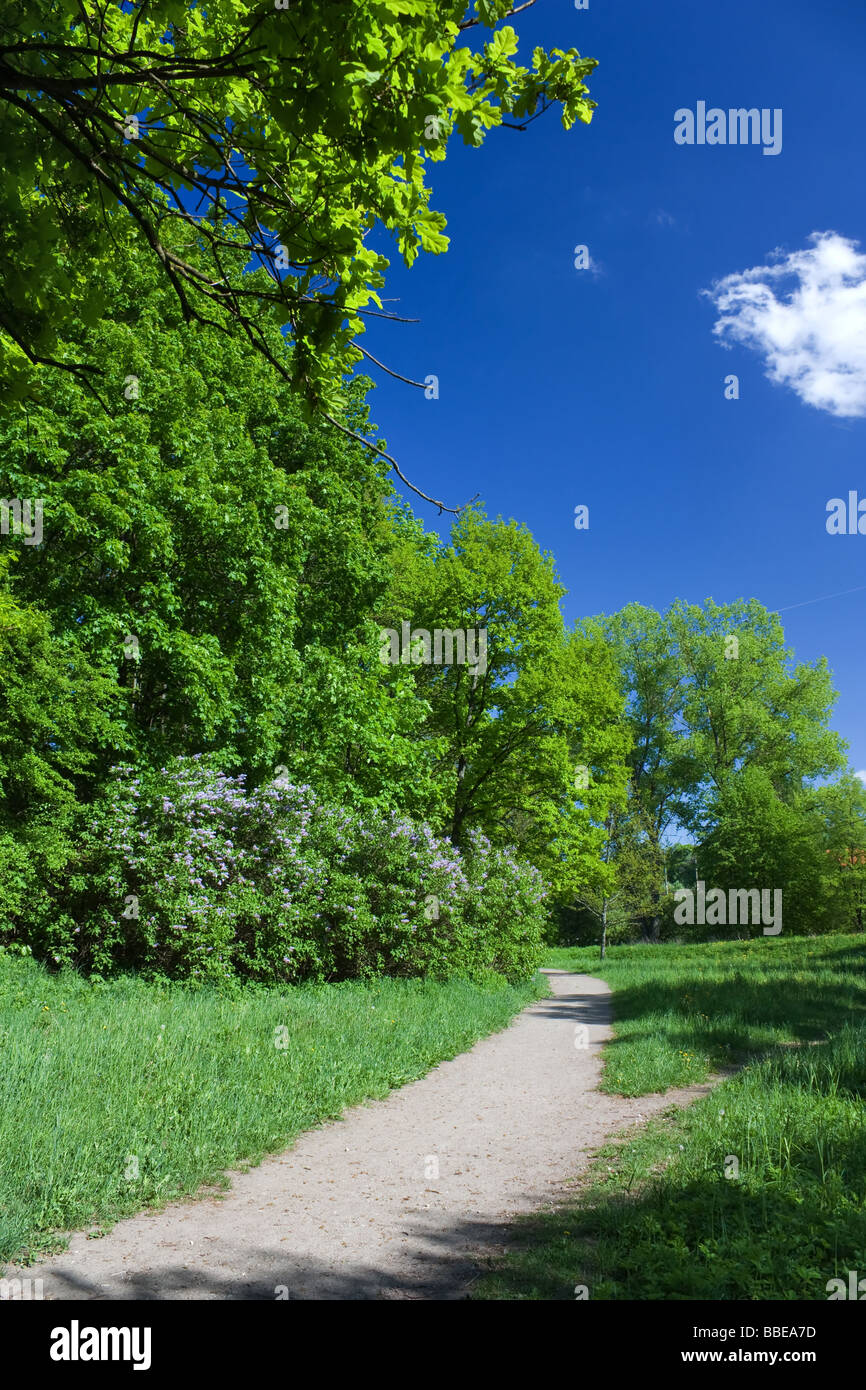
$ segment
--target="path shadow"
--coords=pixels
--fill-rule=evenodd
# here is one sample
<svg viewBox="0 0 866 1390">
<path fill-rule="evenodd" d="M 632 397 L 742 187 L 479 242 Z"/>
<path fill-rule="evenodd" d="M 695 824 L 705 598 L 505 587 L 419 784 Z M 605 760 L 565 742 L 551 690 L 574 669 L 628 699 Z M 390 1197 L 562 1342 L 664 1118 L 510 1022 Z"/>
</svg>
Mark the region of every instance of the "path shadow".
<svg viewBox="0 0 866 1390">
<path fill-rule="evenodd" d="M 294 1256 L 268 1248 L 243 1252 L 244 1273 L 192 1270 L 179 1264 L 156 1270 L 133 1271 L 105 1287 L 75 1271 L 62 1269 L 45 1272 L 46 1295 L 50 1301 L 133 1302 L 217 1300 L 279 1302 L 284 1301 L 459 1300 L 468 1298 L 475 1282 L 509 1247 L 514 1236 L 507 1220 L 462 1219 L 447 1229 L 431 1229 L 422 1218 L 414 1219 L 407 1214 L 401 1228 L 416 1251 L 398 1273 L 369 1263 L 350 1262 L 338 1268 L 308 1255 Z"/>
<path fill-rule="evenodd" d="M 536 1001 L 528 1010 L 535 1016 L 548 1017 L 579 1022 L 590 1025 L 608 1025 L 612 1019 L 611 996 L 606 994 L 563 993 Z"/>
</svg>

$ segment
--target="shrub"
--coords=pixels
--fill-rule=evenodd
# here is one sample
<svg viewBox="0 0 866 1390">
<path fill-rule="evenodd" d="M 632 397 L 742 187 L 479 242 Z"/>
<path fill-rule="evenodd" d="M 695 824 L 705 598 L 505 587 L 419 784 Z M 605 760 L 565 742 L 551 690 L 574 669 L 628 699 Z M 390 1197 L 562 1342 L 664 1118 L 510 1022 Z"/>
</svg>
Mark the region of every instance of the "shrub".
<svg viewBox="0 0 866 1390">
<path fill-rule="evenodd" d="M 243 776 L 231 777 L 202 757 L 177 759 L 158 772 L 119 767 L 90 817 L 78 878 L 73 883 L 77 906 L 63 917 L 49 951 L 54 959 L 91 970 L 134 969 L 199 982 L 249 978 L 268 983 L 319 982 L 376 975 L 473 978 L 493 971 L 513 982 L 528 977 L 540 962 L 544 888 L 538 872 L 476 832 L 462 853 L 425 825 L 374 807 L 360 811 L 326 804 L 309 786 L 277 781 L 247 791 Z"/>
</svg>

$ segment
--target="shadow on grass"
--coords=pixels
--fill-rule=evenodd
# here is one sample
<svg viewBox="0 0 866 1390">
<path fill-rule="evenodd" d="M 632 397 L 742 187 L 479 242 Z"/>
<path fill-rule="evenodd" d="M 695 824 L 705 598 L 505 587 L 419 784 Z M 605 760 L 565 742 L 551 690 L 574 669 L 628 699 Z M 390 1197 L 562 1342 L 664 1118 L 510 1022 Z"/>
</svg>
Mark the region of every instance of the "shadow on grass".
<svg viewBox="0 0 866 1390">
<path fill-rule="evenodd" d="M 219 1269 L 191 1270 L 178 1261 L 161 1269 L 133 1268 L 104 1287 L 74 1271 L 51 1271 L 49 1297 L 54 1301 L 356 1301 L 389 1300 L 452 1301 L 479 1299 L 574 1301 L 576 1286 L 585 1286 L 589 1300 L 825 1300 L 827 1280 L 852 1269 L 866 1270 L 866 1210 L 838 1215 L 817 1192 L 749 1192 L 719 1176 L 706 1176 L 663 1198 L 655 1189 L 633 1195 L 588 1193 L 584 1204 L 526 1218 L 513 1226 L 485 1220 L 460 1220 L 443 1231 L 408 1218 L 403 1229 L 411 1255 L 406 1273 L 350 1260 L 335 1266 L 314 1256 L 266 1249 L 236 1253 L 225 1240 Z M 866 1138 L 851 1148 L 846 1158 L 862 1172 L 866 1157 Z"/>
<path fill-rule="evenodd" d="M 616 1041 L 624 1044 L 659 1034 L 658 1022 L 643 1034 L 631 1025 L 660 1015 L 680 1015 L 681 1023 L 678 1031 L 660 1030 L 665 1038 L 687 1042 L 698 1036 L 718 1040 L 743 1053 L 753 1052 L 757 1034 L 768 1029 L 780 1029 L 802 1041 L 812 1041 L 836 1033 L 845 1021 L 856 1022 L 866 1019 L 866 978 L 860 987 L 854 981 L 810 979 L 808 983 L 784 978 L 791 972 L 780 971 L 781 979 L 751 980 L 747 972 L 716 983 L 694 975 L 619 987 L 613 997 L 614 1023 L 630 1025 Z M 695 1020 L 694 1032 L 687 1029 L 690 1018 Z"/>
<path fill-rule="evenodd" d="M 574 1300 L 582 1286 L 590 1300 L 731 1300 L 827 1300 L 826 1281 L 850 1271 L 866 1269 L 866 1211 L 849 1206 L 841 1213 L 817 1189 L 745 1191 L 719 1174 L 664 1192 L 651 1188 L 645 1193 L 602 1196 L 587 1194 L 584 1205 L 529 1219 L 517 1225 L 508 1260 L 499 1263 L 473 1296 L 509 1300 Z M 866 1159 L 866 1141 L 848 1156 L 861 1167 Z"/>
<path fill-rule="evenodd" d="M 161 1269 L 133 1266 L 104 1288 L 64 1269 L 45 1270 L 52 1300 L 219 1300 L 278 1301 L 461 1300 L 476 1296 L 510 1299 L 574 1300 L 576 1285 L 586 1285 L 590 1299 L 686 1300 L 827 1299 L 826 1282 L 849 1269 L 866 1269 L 866 1204 L 853 1193 L 866 1168 L 866 1134 L 846 1142 L 834 1141 L 835 1195 L 819 1173 L 805 1166 L 786 1184 L 769 1177 L 759 1186 L 725 1180 L 720 1168 L 677 1186 L 674 1180 L 652 1179 L 638 1192 L 614 1195 L 595 1185 L 567 1206 L 516 1223 L 465 1219 L 434 1228 L 427 1217 L 407 1212 L 398 1229 L 406 1241 L 402 1272 L 348 1259 L 332 1264 L 311 1254 L 280 1249 L 234 1249 L 229 1235 L 213 1248 L 211 1268 L 189 1269 L 179 1259 Z M 747 975 L 717 984 L 696 977 L 624 988 L 613 997 L 617 1021 L 638 1021 L 660 1011 L 681 1012 L 684 993 L 694 995 L 689 1007 L 708 1014 L 709 999 L 731 1022 L 718 1025 L 728 1044 L 754 1050 L 756 1029 L 775 1025 L 808 1042 L 818 1032 L 837 1032 L 842 1021 L 864 1021 L 866 1000 L 857 988 L 842 981 L 795 983 L 796 1001 L 785 997 L 778 980 L 750 980 Z M 610 996 L 573 994 L 536 1002 L 530 1008 L 590 1024 L 608 1022 Z M 780 1066 L 780 1081 L 821 1090 L 824 1064 L 819 1055 L 809 1067 L 797 1060 L 803 1049 Z M 835 1070 L 837 1086 L 853 1097 L 866 1092 L 866 1074 L 861 1053 Z M 631 1033 L 622 1044 L 650 1034 Z"/>
<path fill-rule="evenodd" d="M 582 1191 L 560 1209 L 518 1222 L 511 1255 L 483 1285 L 484 1296 L 503 1299 L 574 1299 L 576 1285 L 586 1285 L 589 1298 L 655 1300 L 827 1299 L 826 1281 L 866 1267 L 866 1125 L 861 1106 L 866 1090 L 866 1026 L 848 1026 L 822 1048 L 779 1048 L 748 1075 L 731 1081 L 719 1118 L 727 1112 L 734 1129 L 723 1136 L 716 1127 L 715 1105 L 707 1102 L 623 1145 L 582 1180 Z M 738 1167 L 731 1173 L 729 1158 L 739 1150 Z M 629 1189 L 636 1173 L 642 1174 L 637 1187 Z"/>
</svg>

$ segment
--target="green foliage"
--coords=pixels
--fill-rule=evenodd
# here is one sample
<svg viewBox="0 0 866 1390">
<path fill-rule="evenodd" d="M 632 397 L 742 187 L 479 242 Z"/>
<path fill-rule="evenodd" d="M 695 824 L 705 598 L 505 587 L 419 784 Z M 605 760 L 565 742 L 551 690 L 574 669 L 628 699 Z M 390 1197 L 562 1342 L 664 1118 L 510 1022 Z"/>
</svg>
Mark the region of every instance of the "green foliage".
<svg viewBox="0 0 866 1390">
<path fill-rule="evenodd" d="M 112 717 L 123 699 L 108 675 L 89 663 L 73 643 L 56 635 L 47 616 L 29 604 L 22 604 L 0 586 L 0 790 L 7 823 L 25 822 L 40 807 L 60 819 L 75 803 L 76 788 L 87 773 L 99 744 L 107 741 L 116 728 Z M 0 567 L 0 583 L 7 566 Z"/>
<path fill-rule="evenodd" d="M 591 884 L 580 893 L 573 907 L 563 916 L 559 938 L 560 945 L 586 944 L 598 939 L 604 952 L 608 943 L 633 938 L 639 924 L 648 922 L 657 913 L 660 894 L 659 883 L 664 871 L 663 853 L 653 833 L 653 828 L 633 790 L 627 805 L 612 808 L 605 824 L 604 865 L 609 871 L 601 885 Z"/>
<path fill-rule="evenodd" d="M 628 756 L 632 797 L 656 844 L 676 818 L 677 804 L 683 792 L 687 774 L 682 755 L 682 726 L 683 688 L 686 676 L 679 662 L 667 618 L 639 604 L 630 604 L 613 616 L 586 620 L 577 627 L 588 634 L 602 633 L 615 655 L 631 738 Z"/>
<path fill-rule="evenodd" d="M 829 912 L 835 922 L 862 930 L 866 927 L 866 787 L 857 775 L 846 774 L 834 783 L 814 789 L 809 798 L 813 824 L 816 817 L 821 817 L 824 856 L 831 871 L 824 870 L 825 892 L 829 899 Z"/>
<path fill-rule="evenodd" d="M 56 634 L 48 617 L 30 605 L 18 603 L 1 585 L 12 554 L 0 555 L 0 885 L 0 942 L 6 934 L 52 914 L 54 894 L 63 882 L 75 835 L 79 808 L 78 794 L 104 746 L 115 733 L 123 696 L 109 676 L 88 660 L 75 643 Z"/>
<path fill-rule="evenodd" d="M 553 103 L 560 107 L 564 127 L 592 118 L 585 80 L 597 64 L 572 50 L 535 50 L 527 67 L 516 62 L 517 39 L 511 26 L 499 26 L 511 7 L 502 0 L 486 0 L 467 21 L 463 0 L 294 0 L 283 10 L 267 0 L 150 0 L 132 5 L 9 0 L 0 19 L 0 37 L 7 52 L 0 79 L 5 174 L 0 183 L 0 377 L 19 391 L 33 389 L 27 362 L 64 366 L 97 380 L 106 363 L 97 353 L 71 354 L 61 341 L 76 319 L 95 324 L 111 303 L 91 265 L 136 243 L 151 259 L 188 320 L 233 325 L 326 411 L 339 408 L 341 376 L 363 355 L 355 341 L 369 312 L 381 312 L 386 257 L 369 245 L 376 226 L 389 229 L 405 262 L 446 249 L 445 216 L 431 209 L 426 162 L 442 160 L 452 132 L 477 147 L 492 126 L 525 123 Z M 248 260 L 267 265 L 272 274 L 238 293 L 226 288 L 226 232 L 239 235 Z M 201 254 L 191 262 L 173 235 L 179 222 L 195 225 Z M 268 329 L 289 331 L 297 349 L 289 363 L 274 352 Z M 493 33 L 471 47 L 460 35 L 478 25 Z"/>
<path fill-rule="evenodd" d="M 797 934 L 818 930 L 838 930 L 850 925 L 843 920 L 834 920 L 833 886 L 840 877 L 840 863 L 826 854 L 822 826 L 815 815 L 813 799 L 800 794 L 794 801 L 784 801 L 777 795 L 768 774 L 759 768 L 746 767 L 736 777 L 728 779 L 711 803 L 712 828 L 702 843 L 699 855 L 700 874 L 707 882 L 725 889 L 756 885 L 771 886 L 782 891 L 783 932 Z M 750 927 L 740 928 L 741 935 L 750 934 Z M 751 928 L 760 934 L 760 926 Z"/>
<path fill-rule="evenodd" d="M 685 830 L 695 839 L 694 856 L 682 886 L 694 889 L 695 877 L 723 890 L 759 888 L 782 891 L 784 932 L 834 931 L 863 924 L 862 867 L 842 845 L 866 844 L 866 802 L 847 776 L 827 789 L 815 788 L 816 779 L 839 773 L 844 766 L 842 741 L 828 725 L 835 697 L 825 660 L 798 665 L 786 645 L 780 621 L 752 599 L 721 606 L 708 599 L 702 607 L 676 602 L 665 615 L 631 604 L 619 614 L 582 623 L 585 633 L 605 633 L 616 653 L 631 739 L 628 811 L 609 826 L 605 856 L 612 862 L 618 886 L 612 903 L 614 935 L 642 934 L 646 940 L 668 935 L 740 934 L 740 926 L 684 928 L 674 923 L 671 887 L 677 884 L 677 855 L 665 849 L 665 836 Z M 574 923 L 565 939 L 575 940 Z"/>
<path fill-rule="evenodd" d="M 0 414 L 3 489 L 8 495 L 42 500 L 44 534 L 38 546 L 6 537 L 0 597 L 10 651 L 0 681 L 3 704 L 0 850 L 8 881 L 2 924 L 8 940 L 25 943 L 46 959 L 103 971 L 133 966 L 187 978 L 335 978 L 381 971 L 494 969 L 512 977 L 535 968 L 539 928 L 538 883 L 509 856 L 516 832 L 495 824 L 492 846 L 483 837 L 485 815 L 467 819 L 462 838 L 465 904 L 437 928 L 427 925 L 428 952 L 409 941 L 404 908 L 417 912 L 416 884 L 399 861 L 380 856 L 379 832 L 400 818 L 444 822 L 452 786 L 441 770 L 433 705 L 407 672 L 385 673 L 371 615 L 382 601 L 394 557 L 408 547 L 420 562 L 435 549 L 415 522 L 393 507 L 383 463 L 327 426 L 305 424 L 296 397 L 268 362 L 210 326 L 184 325 L 169 292 L 141 252 L 103 269 L 112 311 L 103 323 L 77 326 L 72 347 L 98 355 L 112 381 L 109 412 L 74 378 L 62 377 L 51 397 Z M 231 900 L 207 905 L 178 896 L 164 882 L 167 858 L 181 851 L 178 825 L 159 810 L 161 770 L 178 758 L 203 757 L 214 774 L 242 775 L 253 788 L 273 779 L 314 787 L 333 820 L 338 805 L 356 840 L 318 845 L 317 873 L 331 895 L 323 905 L 299 892 L 287 922 L 264 881 L 233 880 Z M 123 809 L 112 767 L 119 752 L 157 801 L 148 829 L 150 857 L 129 884 L 108 852 Z M 155 894 L 162 895 L 147 932 L 121 913 L 125 893 Z M 463 572 L 508 564 L 508 544 L 463 559 Z M 533 641 L 531 605 L 509 614 L 509 642 Z M 560 722 L 555 681 L 540 674 L 530 695 Z M 347 424 L 367 428 L 363 380 L 350 385 Z M 522 736 L 524 764 L 531 762 L 531 738 L 547 738 L 544 709 Z M 523 535 L 527 594 L 537 563 L 530 537 Z M 562 780 L 568 744 L 562 737 L 549 766 Z M 511 533 L 478 522 L 497 543 Z M 324 941 L 323 906 L 336 933 Z M 253 855 L 262 828 L 256 823 L 247 846 Z M 288 350 L 276 334 L 272 348 L 288 361 Z M 534 843 L 524 834 L 520 853 L 529 858 Z M 282 952 L 302 963 L 287 972 Z M 457 849 L 441 850 L 456 865 Z"/>
<path fill-rule="evenodd" d="M 326 425 L 312 428 L 300 418 L 297 399 L 265 361 L 214 329 L 186 326 L 155 269 L 140 254 L 101 269 L 111 315 L 93 328 L 79 327 L 73 348 L 83 347 L 104 362 L 112 411 L 107 414 L 82 386 L 65 376 L 25 417 L 13 404 L 0 414 L 0 480 L 5 495 L 44 499 L 43 543 L 31 547 L 4 536 L 2 546 L 15 545 L 16 562 L 7 579 L 20 606 L 45 616 L 75 663 L 114 684 L 113 722 L 101 742 L 136 761 L 153 766 L 178 753 L 218 753 L 226 764 L 263 776 L 280 765 L 349 800 L 378 799 L 424 812 L 424 790 L 402 741 L 423 713 L 405 700 L 391 700 L 379 682 L 370 612 L 386 581 L 390 542 L 389 487 L 382 463 Z M 79 785 L 93 790 L 112 756 L 85 756 L 93 718 L 88 712 L 78 727 L 78 756 L 86 762 Z M 359 425 L 366 416 L 361 381 L 352 386 L 348 423 Z M 85 706 L 104 705 L 104 691 L 92 690 Z"/>
<path fill-rule="evenodd" d="M 718 606 L 708 599 L 703 608 L 676 602 L 667 615 L 683 691 L 682 717 L 688 732 L 682 750 L 686 791 L 679 809 L 687 827 L 703 824 L 707 803 L 734 774 L 745 768 L 759 768 L 767 775 L 781 800 L 794 794 L 813 778 L 838 772 L 844 767 L 841 739 L 827 726 L 836 698 L 825 658 L 810 664 L 795 663 L 777 616 L 769 613 L 755 600 Z M 737 656 L 726 656 L 729 636 L 737 639 Z"/>
<path fill-rule="evenodd" d="M 67 897 L 68 913 L 15 936 L 41 956 L 103 974 L 122 968 L 202 983 L 250 979 L 271 984 L 340 980 L 378 975 L 475 978 L 494 973 L 515 981 L 528 978 L 538 966 L 545 891 L 537 872 L 473 832 L 462 853 L 404 816 L 371 809 L 361 813 L 322 802 L 309 787 L 277 780 L 247 792 L 243 778 L 231 778 L 199 758 L 171 760 L 165 769 L 136 775 L 133 768 L 115 768 L 103 796 L 92 806 L 77 877 Z"/>
<path fill-rule="evenodd" d="M 419 732 L 419 754 L 430 761 L 442 791 L 443 807 L 440 829 L 459 845 L 475 827 L 499 844 L 513 844 L 542 871 L 558 896 L 599 875 L 600 823 L 624 791 L 623 757 L 627 745 L 613 661 L 602 637 L 567 633 L 559 606 L 563 592 L 549 555 L 542 554 L 527 529 L 513 521 L 489 520 L 477 509 L 466 509 L 454 525 L 447 545 L 410 533 L 395 554 L 394 581 L 380 613 L 383 627 L 399 634 L 406 621 L 413 631 L 456 630 L 486 636 L 485 668 L 425 660 L 423 649 L 407 653 L 412 661 L 384 667 L 397 690 L 409 679 L 430 710 Z M 585 780 L 576 779 L 576 768 L 584 769 Z"/>
<path fill-rule="evenodd" d="M 314 788 L 322 803 L 370 826 L 398 816 L 430 827 L 473 861 L 478 834 L 489 840 L 488 856 L 512 853 L 541 872 L 555 905 L 590 905 L 577 939 L 603 917 L 612 941 L 672 931 L 664 841 L 672 827 L 690 832 L 701 873 L 723 886 L 782 888 L 786 932 L 863 925 L 866 881 L 866 796 L 849 778 L 819 790 L 814 783 L 843 767 L 840 741 L 827 725 L 834 697 L 825 663 L 795 664 L 777 619 L 756 603 L 675 605 L 663 617 L 637 605 L 566 631 L 556 570 L 525 527 L 467 509 L 444 542 L 394 504 L 384 461 L 327 424 L 311 426 L 287 381 L 292 355 L 276 326 L 261 322 L 271 361 L 213 324 L 187 323 L 160 269 L 127 237 L 122 255 L 98 268 L 105 317 L 69 319 L 63 351 L 103 364 L 103 405 L 72 375 L 0 412 L 0 493 L 43 502 L 43 539 L 3 536 L 0 559 L 0 860 L 6 881 L 0 929 L 48 957 L 108 968 L 128 960 L 186 975 L 200 967 L 187 955 L 162 962 L 140 943 L 128 958 L 129 933 L 104 901 L 106 864 L 80 829 L 89 804 L 113 796 L 109 767 L 121 757 L 147 780 L 175 757 L 197 756 L 256 787 L 275 777 Z M 343 942 L 344 957 L 321 954 L 309 918 L 305 949 L 323 975 L 402 969 L 401 913 L 367 902 L 361 914 L 371 941 Z M 382 664 L 379 629 L 485 633 L 484 668 L 422 660 Z M 216 960 L 246 950 L 225 969 L 264 978 L 279 959 L 248 924 L 241 933 L 215 925 L 195 946 Z M 495 889 L 492 857 L 485 893 L 510 973 L 523 966 L 496 895 L 514 881 L 503 859 Z M 222 252 L 226 282 L 235 288 L 265 284 L 264 271 L 244 276 L 244 243 L 228 227 Z M 345 427 L 370 433 L 363 378 L 345 384 Z M 180 223 L 165 233 L 189 265 L 204 264 L 197 231 Z M 393 904 L 411 888 L 384 862 L 370 882 L 393 885 Z M 350 901 L 350 876 L 364 882 L 364 865 L 350 865 L 333 901 Z M 450 942 L 447 957 L 474 969 L 474 952 Z M 492 928 L 468 917 L 458 926 L 488 942 Z M 72 939 L 84 912 L 92 940 L 86 952 Z M 263 913 L 251 888 L 241 914 L 247 924 Z"/>
</svg>

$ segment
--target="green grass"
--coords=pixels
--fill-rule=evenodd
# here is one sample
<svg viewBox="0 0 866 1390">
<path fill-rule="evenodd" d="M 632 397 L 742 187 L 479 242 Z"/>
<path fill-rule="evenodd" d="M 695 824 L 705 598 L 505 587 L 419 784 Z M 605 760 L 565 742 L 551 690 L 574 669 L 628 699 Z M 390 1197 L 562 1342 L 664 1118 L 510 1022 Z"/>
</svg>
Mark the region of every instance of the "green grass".
<svg viewBox="0 0 866 1390">
<path fill-rule="evenodd" d="M 232 995 L 149 984 L 135 978 L 91 984 L 71 972 L 51 976 L 33 961 L 0 953 L 0 1261 L 28 1260 L 61 1244 L 56 1232 L 94 1226 L 105 1230 L 116 1218 L 194 1191 L 203 1184 L 224 1184 L 223 1171 L 287 1146 L 299 1133 L 366 1098 L 379 1097 L 472 1046 L 477 1039 L 505 1026 L 519 1009 L 548 990 L 541 976 L 524 985 L 384 980 L 284 990 L 249 990 Z"/>
<path fill-rule="evenodd" d="M 585 972 L 605 979 L 614 991 L 615 1040 L 606 1048 L 602 1090 L 631 1097 L 703 1081 L 715 1070 L 739 1064 L 777 1045 L 827 1040 L 847 1020 L 866 1019 L 866 945 L 862 936 L 837 936 L 819 938 L 759 938 L 749 941 L 680 946 L 614 946 L 602 963 L 595 948 L 552 951 L 545 963 L 549 967 Z"/>
<path fill-rule="evenodd" d="M 476 1297 L 491 1299 L 574 1299 L 579 1285 L 596 1300 L 825 1300 L 827 1281 L 855 1269 L 866 1278 L 866 945 L 861 935 L 679 947 L 613 948 L 603 966 L 592 951 L 555 952 L 548 964 L 604 976 L 614 990 L 615 1040 L 607 1046 L 603 1089 L 631 1096 L 703 1080 L 718 1066 L 736 1066 L 738 1071 L 689 1109 L 652 1121 L 634 1138 L 606 1145 L 561 1211 L 522 1223 L 512 1254 L 477 1287 Z"/>
</svg>

